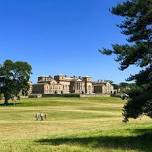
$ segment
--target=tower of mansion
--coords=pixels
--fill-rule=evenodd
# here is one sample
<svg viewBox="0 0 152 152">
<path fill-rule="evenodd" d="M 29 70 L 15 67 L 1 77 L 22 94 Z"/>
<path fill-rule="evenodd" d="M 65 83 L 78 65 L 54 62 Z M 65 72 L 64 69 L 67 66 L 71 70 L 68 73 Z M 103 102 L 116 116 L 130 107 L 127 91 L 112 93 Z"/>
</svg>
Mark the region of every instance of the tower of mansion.
<svg viewBox="0 0 152 152">
<path fill-rule="evenodd" d="M 65 75 L 57 75 L 53 77 L 49 76 L 45 77 L 44 76 L 38 77 L 38 79 L 37 83 L 32 85 L 32 94 L 68 94 L 72 93 L 79 94 L 91 94 L 95 93 L 110 94 L 114 92 L 114 88 L 113 87 L 110 83 L 106 81 L 102 81 L 94 82 L 92 81 L 91 77 L 87 76 L 83 77 L 78 76 L 80 77 L 72 76 L 74 77 L 69 77 Z"/>
</svg>

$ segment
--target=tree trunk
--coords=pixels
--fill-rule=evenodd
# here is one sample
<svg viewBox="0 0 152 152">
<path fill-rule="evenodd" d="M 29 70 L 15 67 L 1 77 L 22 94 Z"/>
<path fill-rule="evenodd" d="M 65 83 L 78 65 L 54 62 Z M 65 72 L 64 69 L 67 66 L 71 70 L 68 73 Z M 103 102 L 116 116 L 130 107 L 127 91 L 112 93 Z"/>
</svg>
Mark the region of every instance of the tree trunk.
<svg viewBox="0 0 152 152">
<path fill-rule="evenodd" d="M 4 100 L 4 105 L 8 105 L 8 96 L 6 95 L 4 95 L 5 101 Z"/>
</svg>

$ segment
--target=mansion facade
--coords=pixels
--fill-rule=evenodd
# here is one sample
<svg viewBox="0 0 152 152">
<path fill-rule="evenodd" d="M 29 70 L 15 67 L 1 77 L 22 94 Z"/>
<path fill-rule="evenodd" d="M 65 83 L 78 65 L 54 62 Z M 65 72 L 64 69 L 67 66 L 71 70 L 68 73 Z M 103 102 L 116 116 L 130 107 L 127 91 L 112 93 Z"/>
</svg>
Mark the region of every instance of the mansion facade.
<svg viewBox="0 0 152 152">
<path fill-rule="evenodd" d="M 93 93 L 102 94 L 110 94 L 114 93 L 114 87 L 108 82 L 103 81 L 93 82 L 91 78 L 92 77 L 87 76 L 83 77 L 78 76 L 80 77 L 72 76 L 74 77 L 69 77 L 65 75 L 57 75 L 53 77 L 49 76 L 45 77 L 44 76 L 38 77 L 38 79 L 37 83 L 32 85 L 32 94 L 71 94 L 95 94 Z"/>
</svg>

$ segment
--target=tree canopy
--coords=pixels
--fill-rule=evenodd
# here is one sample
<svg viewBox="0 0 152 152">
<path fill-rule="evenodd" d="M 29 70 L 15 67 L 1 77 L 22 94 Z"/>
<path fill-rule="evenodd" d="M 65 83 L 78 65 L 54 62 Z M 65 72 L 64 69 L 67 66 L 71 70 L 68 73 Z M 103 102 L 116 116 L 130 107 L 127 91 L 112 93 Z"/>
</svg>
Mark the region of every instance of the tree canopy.
<svg viewBox="0 0 152 152">
<path fill-rule="evenodd" d="M 138 74 L 130 76 L 127 81 L 134 81 L 137 83 L 136 84 L 128 93 L 130 97 L 126 105 L 124 106 L 123 111 L 124 121 L 128 121 L 128 118 L 136 118 L 140 116 L 141 114 L 145 114 L 151 117 L 152 117 L 152 0 L 126 0 L 111 9 L 112 14 L 123 17 L 123 21 L 118 26 L 121 30 L 122 34 L 126 35 L 127 36 L 127 40 L 126 44 L 120 45 L 121 44 L 116 44 L 112 45 L 113 50 L 107 49 L 103 49 L 99 51 L 103 54 L 109 55 L 113 54 L 117 55 L 115 60 L 120 63 L 120 70 L 124 70 L 126 69 L 131 65 L 135 65 L 141 68 L 141 70 Z"/>
<path fill-rule="evenodd" d="M 9 99 L 13 96 L 18 96 L 18 95 L 21 91 L 24 95 L 28 90 L 29 89 L 29 85 L 28 83 L 30 78 L 32 67 L 26 62 L 22 62 L 20 61 L 14 62 L 10 60 L 6 60 L 1 66 L 0 64 L 0 76 L 4 78 L 3 80 L 4 85 L 2 86 L 1 87 L 1 93 L 5 94 L 4 95 L 5 100 L 5 104 L 7 104 Z"/>
</svg>

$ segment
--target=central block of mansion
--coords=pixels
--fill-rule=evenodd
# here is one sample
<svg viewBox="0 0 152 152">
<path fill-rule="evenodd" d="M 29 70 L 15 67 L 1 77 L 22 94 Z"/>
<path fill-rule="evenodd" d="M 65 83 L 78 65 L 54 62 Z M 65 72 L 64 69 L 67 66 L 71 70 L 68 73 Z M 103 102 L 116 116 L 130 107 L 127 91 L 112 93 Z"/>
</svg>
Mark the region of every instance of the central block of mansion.
<svg viewBox="0 0 152 152">
<path fill-rule="evenodd" d="M 54 76 L 54 78 L 50 76 L 46 77 L 40 76 L 42 77 L 38 77 L 38 81 L 37 84 L 33 84 L 32 87 L 32 94 L 68 94 L 72 93 L 79 94 L 91 94 L 96 93 L 109 94 L 114 93 L 114 89 L 112 85 L 108 82 L 103 81 L 93 82 L 91 78 L 92 77 L 87 76 L 83 77 L 79 77 L 73 76 L 74 77 L 69 77 L 62 75 L 58 75 Z"/>
</svg>

